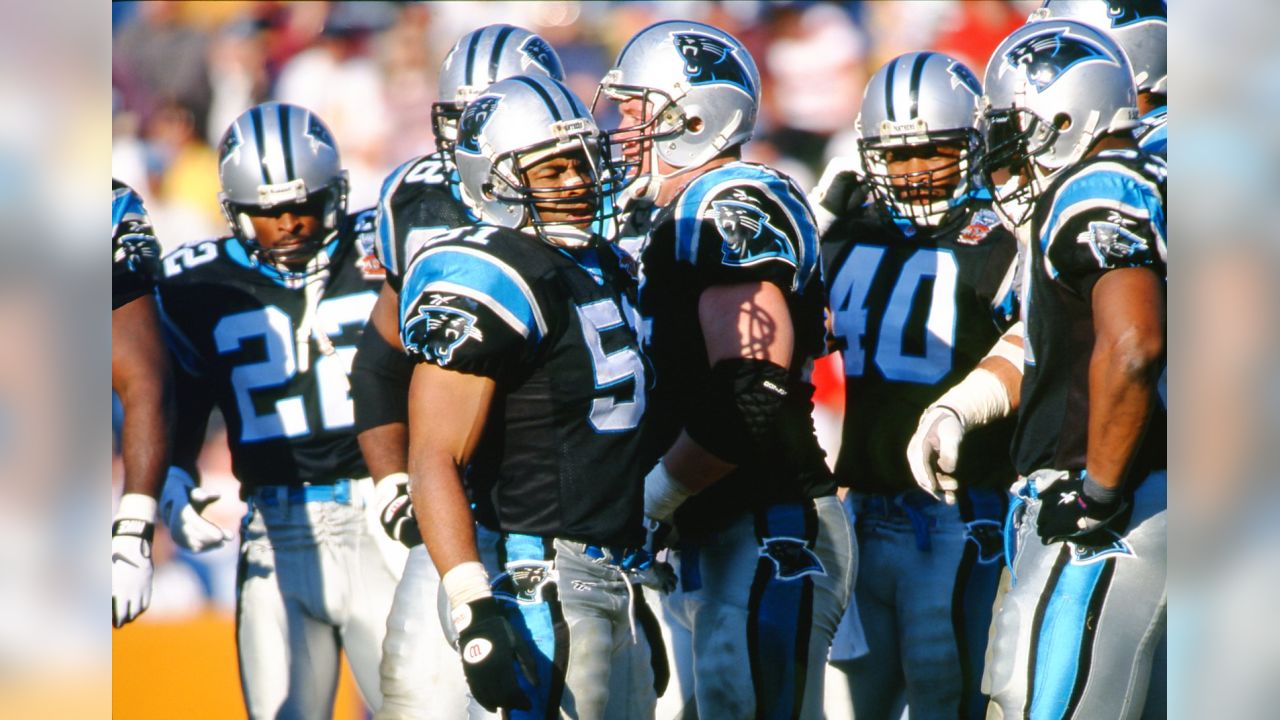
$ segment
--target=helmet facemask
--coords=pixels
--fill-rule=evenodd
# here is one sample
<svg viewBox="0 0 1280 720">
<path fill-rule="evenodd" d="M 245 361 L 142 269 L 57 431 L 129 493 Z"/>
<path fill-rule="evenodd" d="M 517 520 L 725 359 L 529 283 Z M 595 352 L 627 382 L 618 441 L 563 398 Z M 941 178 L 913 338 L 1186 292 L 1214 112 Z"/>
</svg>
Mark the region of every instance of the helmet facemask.
<svg viewBox="0 0 1280 720">
<path fill-rule="evenodd" d="M 347 179 L 345 170 L 327 186 L 313 192 L 308 192 L 304 181 L 300 179 L 273 185 L 260 185 L 259 190 L 259 202 L 255 204 L 237 203 L 227 198 L 225 193 L 220 195 L 222 209 L 233 232 L 256 260 L 271 267 L 284 276 L 307 276 L 322 271 L 327 265 L 327 257 L 321 257 L 321 262 L 312 262 L 332 239 L 345 216 L 347 197 Z M 319 218 L 320 226 L 311 236 L 297 246 L 286 248 L 269 248 L 261 244 L 251 217 L 278 217 L 288 211 L 298 216 Z"/>
<path fill-rule="evenodd" d="M 655 200 L 663 182 L 681 171 L 664 175 L 658 170 L 659 143 L 677 138 L 686 131 L 686 118 L 683 111 L 672 97 L 659 89 L 612 84 L 607 76 L 597 91 L 592 107 L 595 114 L 602 96 L 620 104 L 635 100 L 640 106 L 639 121 L 604 133 L 609 152 L 610 167 L 618 174 L 617 190 L 621 193 L 619 201 L 625 204 L 632 198 L 650 201 Z"/>
<path fill-rule="evenodd" d="M 975 183 L 979 141 L 977 133 L 969 128 L 907 137 L 877 137 L 859 142 L 859 151 L 877 200 L 893 217 L 909 220 L 919 227 L 937 228 L 947 224 L 958 212 Z M 894 172 L 891 168 L 903 155 L 928 159 L 930 167 L 918 170 Z M 936 159 L 951 156 L 954 151 L 954 157 L 939 163 Z"/>
</svg>

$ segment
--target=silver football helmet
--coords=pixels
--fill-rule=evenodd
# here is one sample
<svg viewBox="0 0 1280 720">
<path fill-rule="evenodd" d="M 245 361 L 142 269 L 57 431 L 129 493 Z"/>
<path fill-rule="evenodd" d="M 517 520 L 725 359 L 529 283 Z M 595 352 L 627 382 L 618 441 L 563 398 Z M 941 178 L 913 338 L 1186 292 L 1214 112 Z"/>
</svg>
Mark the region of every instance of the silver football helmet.
<svg viewBox="0 0 1280 720">
<path fill-rule="evenodd" d="M 1102 32 L 1076 21 L 1047 20 L 1024 25 L 1004 39 L 995 51 L 986 69 L 979 125 L 986 147 L 982 165 L 1004 219 L 1015 227 L 1030 215 L 1033 201 L 1061 171 L 1079 161 L 1103 135 L 1131 132 L 1140 123 L 1130 65 L 1123 51 Z M 1007 169 L 1013 174 L 1006 183 L 994 176 Z"/>
<path fill-rule="evenodd" d="M 505 24 L 495 24 L 482 27 L 463 35 L 452 48 L 441 65 L 438 84 L 439 100 L 432 105 L 432 122 L 438 150 L 452 151 L 457 138 L 458 121 L 468 102 L 478 96 L 490 85 L 500 80 L 518 75 L 544 75 L 564 82 L 564 72 L 558 54 L 543 38 L 523 28 Z"/>
<path fill-rule="evenodd" d="M 1167 13 L 1166 0 L 1046 0 L 1043 6 L 1030 15 L 1029 22 L 1051 19 L 1073 20 L 1091 25 L 1108 35 L 1126 54 L 1132 66 L 1135 84 L 1139 92 L 1167 93 Z"/>
<path fill-rule="evenodd" d="M 618 102 L 641 99 L 644 112 L 640 122 L 608 133 L 614 152 L 619 152 L 634 166 L 627 171 L 627 180 L 644 179 L 640 196 L 652 199 L 665 179 L 695 169 L 730 148 L 741 145 L 752 137 L 759 103 L 760 77 L 753 59 L 742 43 L 716 27 L 689 21 L 659 22 L 639 32 L 628 42 L 600 84 L 595 102 L 603 96 Z M 676 169 L 665 174 L 658 171 L 658 158 Z M 647 154 L 648 168 L 640 172 Z M 638 148 L 634 154 L 624 148 Z"/>
<path fill-rule="evenodd" d="M 554 245 L 577 248 L 591 243 L 593 236 L 584 226 L 598 227 L 603 213 L 610 207 L 605 187 L 606 161 L 602 156 L 602 137 L 587 107 L 563 84 L 545 75 L 512 77 L 493 84 L 468 104 L 460 120 L 455 155 L 463 199 L 480 217 L 482 222 L 529 232 Z M 533 188 L 528 172 L 530 168 L 551 156 L 579 153 L 586 171 L 577 183 L 550 188 Z M 555 208 L 579 216 L 572 221 L 546 221 L 541 214 Z"/>
<path fill-rule="evenodd" d="M 309 259 L 319 251 L 337 229 L 345 214 L 348 191 L 347 171 L 342 168 L 338 147 L 328 127 L 310 110 L 291 104 L 268 102 L 251 108 L 236 118 L 224 134 L 219 146 L 220 203 L 232 230 L 257 257 L 276 265 L 286 265 Z M 304 205 L 306 214 L 315 214 L 321 218 L 324 231 L 308 244 L 292 250 L 268 250 L 257 243 L 256 234 L 249 217 L 282 205 Z"/>
<path fill-rule="evenodd" d="M 981 86 L 973 72 L 958 60 L 937 52 L 910 52 L 893 59 L 880 68 L 869 80 L 857 121 L 859 153 L 877 201 L 897 216 L 927 227 L 941 226 L 962 203 L 973 187 L 980 150 L 977 115 Z M 893 173 L 888 163 L 895 153 L 925 152 L 949 145 L 958 152 L 954 162 L 924 170 Z"/>
</svg>

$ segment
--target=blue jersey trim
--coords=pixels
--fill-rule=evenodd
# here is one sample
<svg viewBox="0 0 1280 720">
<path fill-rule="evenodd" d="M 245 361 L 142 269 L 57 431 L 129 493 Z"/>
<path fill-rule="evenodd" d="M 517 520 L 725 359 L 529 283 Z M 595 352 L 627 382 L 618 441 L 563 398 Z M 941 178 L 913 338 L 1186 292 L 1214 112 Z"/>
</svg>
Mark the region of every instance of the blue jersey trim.
<svg viewBox="0 0 1280 720">
<path fill-rule="evenodd" d="M 392 208 L 392 196 L 409 171 L 422 158 L 415 158 L 404 163 L 387 176 L 381 187 L 378 200 L 376 225 L 379 260 L 389 273 L 399 276 L 400 272 L 400 265 L 403 259 L 395 257 L 394 240 L 394 222 Z"/>
<path fill-rule="evenodd" d="M 1155 182 L 1121 166 L 1114 165 L 1085 171 L 1071 178 L 1055 194 L 1051 211 L 1040 235 L 1040 244 L 1053 278 L 1060 275 L 1048 260 L 1049 248 L 1054 241 L 1061 219 L 1069 210 L 1085 204 L 1085 211 L 1094 208 L 1121 211 L 1148 222 L 1151 230 L 1157 234 L 1156 240 L 1163 244 L 1165 237 L 1165 220 L 1163 204 L 1153 191 L 1156 187 Z"/>
<path fill-rule="evenodd" d="M 780 176 L 761 167 L 739 162 L 734 162 L 702 175 L 685 189 L 678 202 L 675 214 L 675 253 L 677 262 L 696 263 L 703 219 L 699 213 L 708 193 L 735 180 L 763 185 L 771 197 L 777 200 L 786 212 L 793 228 L 798 232 L 800 243 L 795 289 L 805 287 L 818 266 L 819 259 L 817 233 L 811 211 L 804 200 L 796 197 L 792 184 Z"/>
<path fill-rule="evenodd" d="M 404 279 L 404 287 L 400 295 L 401 317 L 407 318 L 420 297 L 431 286 L 438 283 L 447 284 L 450 291 L 462 293 L 488 307 L 524 337 L 534 333 L 538 339 L 545 333 L 545 327 L 530 290 L 513 269 L 481 251 L 469 248 L 441 247 L 421 252 Z"/>
<path fill-rule="evenodd" d="M 145 219 L 146 213 L 140 196 L 132 188 L 123 187 L 113 190 L 113 203 L 112 207 L 113 221 L 113 235 L 120 224 L 129 214 L 136 214 Z"/>
</svg>

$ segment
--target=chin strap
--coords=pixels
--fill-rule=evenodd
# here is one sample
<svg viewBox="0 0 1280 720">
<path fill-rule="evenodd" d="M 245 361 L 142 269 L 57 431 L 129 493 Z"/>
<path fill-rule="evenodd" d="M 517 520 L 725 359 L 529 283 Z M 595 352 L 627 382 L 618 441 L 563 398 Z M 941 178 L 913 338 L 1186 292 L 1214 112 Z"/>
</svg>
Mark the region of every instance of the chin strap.
<svg viewBox="0 0 1280 720">
<path fill-rule="evenodd" d="M 305 301 L 305 312 L 295 332 L 295 339 L 298 372 L 307 372 L 310 367 L 310 341 L 313 337 L 321 353 L 326 356 L 336 355 L 336 350 L 331 340 L 315 322 L 315 315 L 329 277 L 329 256 L 326 250 L 322 249 L 308 262 L 306 279 L 303 289 Z"/>
</svg>

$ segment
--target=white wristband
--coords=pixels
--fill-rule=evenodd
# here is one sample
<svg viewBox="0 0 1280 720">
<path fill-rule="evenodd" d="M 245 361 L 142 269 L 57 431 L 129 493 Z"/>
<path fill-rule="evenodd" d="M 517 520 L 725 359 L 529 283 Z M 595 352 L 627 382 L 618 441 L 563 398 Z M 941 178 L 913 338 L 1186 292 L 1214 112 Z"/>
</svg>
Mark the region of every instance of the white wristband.
<svg viewBox="0 0 1280 720">
<path fill-rule="evenodd" d="M 957 416 L 966 431 L 978 427 L 984 426 L 997 419 L 1008 416 L 1011 411 L 1011 403 L 1007 392 L 1003 384 L 995 374 L 983 368 L 976 368 L 958 384 L 950 389 L 934 402 L 931 407 L 944 407 L 953 411 Z"/>
<path fill-rule="evenodd" d="M 114 519 L 119 520 L 123 519 L 138 520 L 154 524 L 156 519 L 157 505 L 156 499 L 142 493 L 129 493 L 122 496 Z"/>
<path fill-rule="evenodd" d="M 666 469 L 664 461 L 660 460 L 645 478 L 644 497 L 644 514 L 648 517 L 664 522 L 669 522 L 677 509 L 684 501 L 694 494 L 672 477 Z"/>
<path fill-rule="evenodd" d="M 455 610 L 472 601 L 492 596 L 487 573 L 483 565 L 477 561 L 469 561 L 455 566 L 442 576 L 441 583 L 444 588 L 449 601 L 451 610 Z"/>
</svg>

